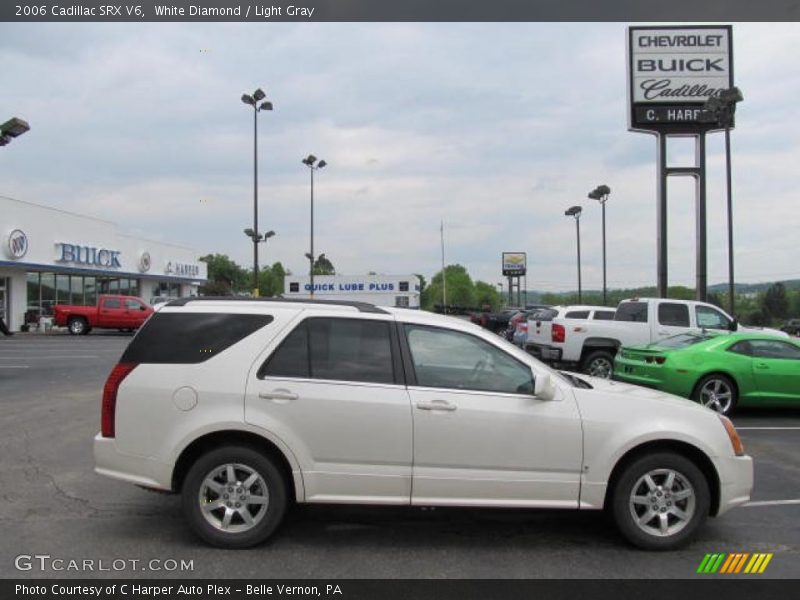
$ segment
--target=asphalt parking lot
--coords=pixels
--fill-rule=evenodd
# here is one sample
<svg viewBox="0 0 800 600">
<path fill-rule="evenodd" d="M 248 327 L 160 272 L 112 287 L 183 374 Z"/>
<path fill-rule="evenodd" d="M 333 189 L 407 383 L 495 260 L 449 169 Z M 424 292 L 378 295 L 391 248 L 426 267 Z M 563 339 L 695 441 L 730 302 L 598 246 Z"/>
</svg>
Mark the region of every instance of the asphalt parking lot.
<svg viewBox="0 0 800 600">
<path fill-rule="evenodd" d="M 199 544 L 183 523 L 178 496 L 158 494 L 93 474 L 92 439 L 98 428 L 100 398 L 104 379 L 129 340 L 128 334 L 92 334 L 84 337 L 23 335 L 0 339 L 0 456 L 0 493 L 3 499 L 0 577 L 51 577 L 124 576 L 144 577 L 417 578 L 595 578 L 690 578 L 707 552 L 771 552 L 775 554 L 763 577 L 795 578 L 800 574 L 800 410 L 749 410 L 734 417 L 748 452 L 756 460 L 756 485 L 752 503 L 708 522 L 698 539 L 681 552 L 647 553 L 627 547 L 600 513 L 571 511 L 381 508 L 306 506 L 295 509 L 276 538 L 266 545 L 246 551 L 222 551 Z M 94 560 L 95 572 L 43 570 L 18 571 L 14 558 L 20 555 L 48 555 L 53 559 Z M 193 571 L 166 571 L 171 561 L 193 561 Z M 97 571 L 101 558 L 107 568 L 115 558 L 128 561 L 122 570 Z"/>
</svg>

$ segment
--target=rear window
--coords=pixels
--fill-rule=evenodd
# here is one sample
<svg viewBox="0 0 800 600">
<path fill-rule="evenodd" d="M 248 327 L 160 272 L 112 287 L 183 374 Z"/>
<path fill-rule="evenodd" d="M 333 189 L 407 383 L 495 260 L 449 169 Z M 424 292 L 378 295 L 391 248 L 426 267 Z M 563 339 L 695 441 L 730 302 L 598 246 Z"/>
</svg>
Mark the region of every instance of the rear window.
<svg viewBox="0 0 800 600">
<path fill-rule="evenodd" d="M 595 311 L 593 316 L 593 320 L 614 320 L 615 315 L 615 311 Z"/>
<path fill-rule="evenodd" d="M 528 317 L 532 320 L 541 321 L 552 321 L 557 315 L 559 311 L 552 309 L 542 309 L 536 311 Z"/>
<path fill-rule="evenodd" d="M 647 323 L 647 311 L 648 305 L 644 302 L 627 302 L 619 305 L 615 313 L 614 321 L 633 322 L 638 322 Z"/>
<path fill-rule="evenodd" d="M 194 313 L 169 313 L 159 312 L 152 315 L 131 342 L 121 358 L 121 362 L 152 364 L 194 364 L 206 361 L 273 321 L 273 316 L 256 314 Z"/>
<path fill-rule="evenodd" d="M 573 311 L 567 312 L 564 318 L 567 319 L 588 319 L 589 315 L 589 310 L 580 310 L 578 311 Z"/>
</svg>

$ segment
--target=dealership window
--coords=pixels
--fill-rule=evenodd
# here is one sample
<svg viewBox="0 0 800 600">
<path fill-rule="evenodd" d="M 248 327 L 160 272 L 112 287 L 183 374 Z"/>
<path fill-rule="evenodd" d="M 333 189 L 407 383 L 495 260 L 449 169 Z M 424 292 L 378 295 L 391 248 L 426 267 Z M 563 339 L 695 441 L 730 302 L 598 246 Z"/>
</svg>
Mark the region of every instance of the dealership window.
<svg viewBox="0 0 800 600">
<path fill-rule="evenodd" d="M 155 288 L 154 296 L 181 297 L 181 287 L 180 283 L 170 282 L 162 282 L 164 281 L 158 283 L 158 284 Z M 136 295 L 135 293 L 130 295 Z"/>
<path fill-rule="evenodd" d="M 289 291 L 293 293 L 299 292 L 299 283 L 297 282 L 290 282 L 289 289 L 290 287 Z"/>
<path fill-rule="evenodd" d="M 96 305 L 98 294 L 109 293 L 121 293 L 112 289 L 121 290 L 124 295 L 138 296 L 140 287 L 138 279 L 102 277 L 50 273 L 28 272 L 27 277 L 27 290 L 29 318 L 32 319 L 42 315 L 47 316 L 52 315 L 54 304 Z"/>
<path fill-rule="evenodd" d="M 408 292 L 409 290 L 409 282 L 407 281 L 400 281 L 399 284 L 399 291 L 402 292 Z"/>
<path fill-rule="evenodd" d="M 409 302 L 409 298 L 406 296 L 396 296 L 395 299 L 395 306 L 398 307 L 407 308 L 410 306 Z"/>
<path fill-rule="evenodd" d="M 87 275 L 84 279 L 84 300 L 86 305 L 96 305 L 97 299 L 97 294 L 96 287 L 97 283 L 95 278 Z"/>
</svg>

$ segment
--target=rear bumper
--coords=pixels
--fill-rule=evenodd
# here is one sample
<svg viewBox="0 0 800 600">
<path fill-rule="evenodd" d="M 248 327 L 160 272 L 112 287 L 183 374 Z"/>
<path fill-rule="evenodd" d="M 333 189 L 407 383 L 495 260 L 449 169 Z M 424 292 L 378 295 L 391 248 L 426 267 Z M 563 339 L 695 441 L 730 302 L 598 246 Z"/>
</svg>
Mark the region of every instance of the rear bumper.
<svg viewBox="0 0 800 600">
<path fill-rule="evenodd" d="M 95 473 L 149 488 L 171 491 L 173 465 L 160 462 L 150 458 L 126 454 L 119 452 L 114 439 L 104 437 L 99 433 L 95 436 L 93 449 L 95 462 Z"/>
<path fill-rule="evenodd" d="M 740 457 L 717 457 L 715 460 L 720 478 L 720 498 L 719 507 L 716 516 L 720 516 L 732 508 L 744 504 L 750 500 L 754 481 L 753 470 L 753 462 L 751 456 L 742 456 Z"/>
<path fill-rule="evenodd" d="M 555 348 L 551 346 L 542 344 L 529 344 L 527 342 L 524 349 L 535 357 L 547 362 L 561 362 L 562 350 L 559 348 Z"/>
</svg>

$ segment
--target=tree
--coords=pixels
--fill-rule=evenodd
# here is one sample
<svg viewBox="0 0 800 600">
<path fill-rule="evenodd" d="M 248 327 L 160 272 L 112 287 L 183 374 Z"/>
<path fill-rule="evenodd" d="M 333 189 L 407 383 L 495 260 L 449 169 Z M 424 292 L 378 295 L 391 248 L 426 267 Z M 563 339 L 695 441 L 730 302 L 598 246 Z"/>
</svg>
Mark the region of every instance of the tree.
<svg viewBox="0 0 800 600">
<path fill-rule="evenodd" d="M 313 270 L 314 275 L 335 275 L 335 270 L 334 266 L 330 260 L 324 254 L 320 254 L 314 263 Z"/>
<path fill-rule="evenodd" d="M 198 259 L 207 264 L 208 278 L 208 283 L 200 288 L 201 293 L 210 295 L 212 290 L 215 295 L 226 295 L 247 290 L 251 284 L 251 275 L 228 256 L 223 254 L 209 254 Z"/>
<path fill-rule="evenodd" d="M 476 281 L 474 285 L 475 291 L 475 300 L 478 306 L 490 305 L 493 311 L 498 310 L 502 304 L 502 298 L 496 287 L 483 281 Z"/>
<path fill-rule="evenodd" d="M 427 282 L 425 277 L 421 274 L 416 273 L 418 274 L 414 274 L 419 278 L 420 284 L 420 294 L 421 298 L 424 292 L 427 285 Z"/>
<path fill-rule="evenodd" d="M 284 280 L 287 273 L 283 266 L 280 262 L 276 262 L 270 267 L 266 267 L 259 272 L 259 290 L 261 296 L 271 297 L 281 295 L 284 290 Z"/>
<path fill-rule="evenodd" d="M 761 305 L 763 311 L 770 319 L 783 319 L 787 316 L 789 308 L 789 303 L 785 286 L 779 282 L 769 287 L 763 297 Z"/>
<path fill-rule="evenodd" d="M 473 283 L 465 267 L 461 265 L 449 265 L 445 267 L 446 279 L 446 302 L 450 306 L 475 307 L 477 302 Z M 433 310 L 434 306 L 442 303 L 442 293 L 443 283 L 442 272 L 440 271 L 434 275 L 422 296 L 423 308 L 427 310 Z"/>
</svg>

